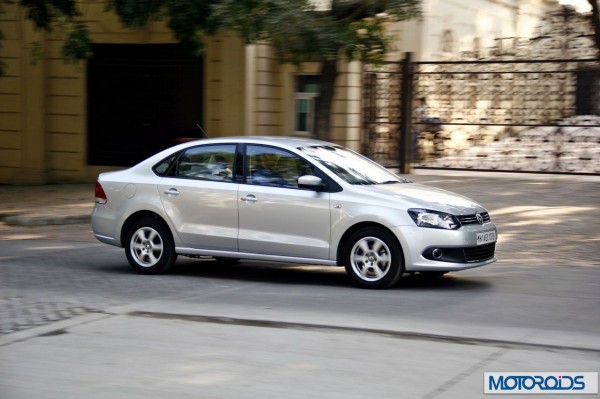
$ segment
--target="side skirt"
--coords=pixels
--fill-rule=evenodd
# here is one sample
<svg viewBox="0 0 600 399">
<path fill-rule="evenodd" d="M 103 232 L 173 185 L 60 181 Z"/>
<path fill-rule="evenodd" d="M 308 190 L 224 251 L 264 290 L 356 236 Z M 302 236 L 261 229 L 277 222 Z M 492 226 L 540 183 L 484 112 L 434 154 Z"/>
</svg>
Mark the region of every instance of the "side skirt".
<svg viewBox="0 0 600 399">
<path fill-rule="evenodd" d="M 204 256 L 225 257 L 244 259 L 272 261 L 288 263 L 309 264 L 337 266 L 337 262 L 334 260 L 320 259 L 296 257 L 262 254 L 212 250 L 195 249 L 182 247 L 175 247 L 177 254 L 184 255 L 195 255 Z"/>
</svg>

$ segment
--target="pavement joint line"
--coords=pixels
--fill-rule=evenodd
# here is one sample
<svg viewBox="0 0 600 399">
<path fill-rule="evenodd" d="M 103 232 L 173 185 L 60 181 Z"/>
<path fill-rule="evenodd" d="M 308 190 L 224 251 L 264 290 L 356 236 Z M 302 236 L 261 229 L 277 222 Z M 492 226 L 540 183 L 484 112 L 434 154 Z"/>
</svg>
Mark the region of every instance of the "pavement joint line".
<svg viewBox="0 0 600 399">
<path fill-rule="evenodd" d="M 484 370 L 487 365 L 497 360 L 505 354 L 509 350 L 506 348 L 501 348 L 472 365 L 467 369 L 458 374 L 424 396 L 420 399 L 432 399 L 447 392 L 459 383 L 480 370 Z"/>
<path fill-rule="evenodd" d="M 520 342 L 505 340 L 434 334 L 411 331 L 404 331 L 348 326 L 341 326 L 322 324 L 254 319 L 245 319 L 233 317 L 196 315 L 145 311 L 131 311 L 123 314 L 129 316 L 168 320 L 178 320 L 194 322 L 242 326 L 267 328 L 288 329 L 327 332 L 336 332 L 363 333 L 392 338 L 400 339 L 480 346 L 496 347 L 504 349 L 531 350 L 543 350 L 555 352 L 572 351 L 600 355 L 600 349 L 594 348 Z"/>
<path fill-rule="evenodd" d="M 95 311 L 86 314 L 54 322 L 40 326 L 34 327 L 0 336 L 0 348 L 17 343 L 23 342 L 34 338 L 43 337 L 48 337 L 60 335 L 67 333 L 69 328 L 85 325 L 119 315 L 101 311 Z"/>
</svg>

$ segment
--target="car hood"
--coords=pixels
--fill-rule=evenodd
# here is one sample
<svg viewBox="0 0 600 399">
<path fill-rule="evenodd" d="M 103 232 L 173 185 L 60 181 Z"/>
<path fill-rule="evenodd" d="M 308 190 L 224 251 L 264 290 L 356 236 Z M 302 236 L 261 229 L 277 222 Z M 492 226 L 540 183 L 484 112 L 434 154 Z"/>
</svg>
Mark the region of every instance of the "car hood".
<svg viewBox="0 0 600 399">
<path fill-rule="evenodd" d="M 370 192 L 382 198 L 391 199 L 402 202 L 407 208 L 424 208 L 459 215 L 469 214 L 486 211 L 483 207 L 476 202 L 467 197 L 452 192 L 429 186 L 413 183 L 400 183 L 396 184 L 386 184 L 370 186 L 361 186 L 361 188 Z"/>
</svg>

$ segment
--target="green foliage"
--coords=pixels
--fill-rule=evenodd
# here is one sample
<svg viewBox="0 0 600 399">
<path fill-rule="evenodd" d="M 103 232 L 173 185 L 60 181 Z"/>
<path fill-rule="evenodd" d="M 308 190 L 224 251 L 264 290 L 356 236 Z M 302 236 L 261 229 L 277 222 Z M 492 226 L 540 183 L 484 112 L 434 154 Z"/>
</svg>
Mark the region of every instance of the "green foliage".
<svg viewBox="0 0 600 399">
<path fill-rule="evenodd" d="M 228 29 L 238 33 L 247 43 L 250 43 L 266 39 L 266 35 L 267 17 L 270 15 L 272 8 L 277 7 L 279 2 L 275 1 L 270 2 L 262 0 L 223 0 L 214 2 L 211 6 L 210 25 L 210 33 L 215 33 L 222 29 Z"/>
<path fill-rule="evenodd" d="M 349 59 L 355 59 L 371 62 L 381 62 L 388 51 L 390 40 L 384 28 L 386 22 L 412 18 L 420 16 L 420 0 L 332 0 L 328 9 L 316 9 L 314 5 L 320 2 L 306 0 L 110 0 L 106 9 L 117 14 L 126 27 L 142 27 L 153 21 L 164 20 L 177 39 L 197 53 L 201 52 L 205 38 L 221 31 L 233 31 L 248 43 L 269 42 L 283 62 L 323 61 L 337 59 L 341 53 Z M 91 40 L 86 26 L 76 19 L 81 15 L 77 7 L 76 0 L 20 0 L 19 3 L 35 26 L 48 32 L 57 30 L 66 36 L 61 53 L 68 63 L 91 57 Z"/>
<path fill-rule="evenodd" d="M 185 0 L 110 0 L 106 9 L 115 12 L 126 27 L 143 27 L 152 21 L 165 20 L 168 26 L 174 34 L 178 41 L 185 45 L 196 53 L 202 52 L 206 32 L 212 31 L 210 19 L 212 6 L 215 1 Z"/>
<path fill-rule="evenodd" d="M 106 11 L 114 11 L 128 27 L 142 27 L 148 24 L 152 20 L 157 20 L 164 16 L 162 12 L 164 7 L 168 4 L 168 0 L 145 0 L 141 1 L 121 0 L 111 0 L 107 5 Z"/>
<path fill-rule="evenodd" d="M 74 0 L 21 0 L 20 4 L 26 11 L 27 18 L 33 22 L 37 27 L 48 31 L 52 31 L 52 24 L 55 18 L 62 16 L 69 18 L 75 17 L 79 15 Z"/>
<path fill-rule="evenodd" d="M 418 16 L 420 12 L 420 0 L 332 0 L 330 9 L 320 10 L 315 8 L 316 3 L 308 0 L 209 0 L 205 1 L 183 0 L 110 0 L 109 9 L 117 13 L 126 26 L 137 27 L 146 25 L 149 21 L 164 19 L 179 41 L 188 44 L 198 51 L 202 49 L 205 37 L 225 30 L 236 32 L 246 43 L 269 42 L 283 61 L 297 63 L 309 60 L 315 61 L 336 59 L 342 51 L 348 58 L 376 62 L 381 61 L 389 49 L 389 39 L 384 28 L 385 21 L 409 19 Z"/>
<path fill-rule="evenodd" d="M 384 61 L 385 57 L 388 52 L 392 37 L 385 32 L 384 25 L 376 21 L 368 20 L 360 20 L 349 25 L 349 37 L 347 43 L 344 47 L 345 56 L 349 59 L 360 60 L 378 64 Z"/>
<path fill-rule="evenodd" d="M 91 45 L 92 43 L 87 28 L 81 23 L 74 24 L 65 41 L 61 50 L 62 55 L 64 60 L 69 63 L 76 63 L 82 59 L 86 59 L 92 56 Z"/>
<path fill-rule="evenodd" d="M 207 33 L 211 33 L 214 30 L 210 21 L 211 6 L 213 2 L 209 1 L 199 1 L 190 0 L 186 1 L 170 1 L 167 8 L 168 17 L 167 24 L 169 28 L 173 31 L 178 41 L 191 49 L 197 54 L 202 52 L 205 37 Z"/>
<path fill-rule="evenodd" d="M 314 2 L 306 0 L 222 0 L 212 7 L 212 18 L 216 21 L 214 27 L 236 31 L 248 43 L 263 41 L 269 42 L 283 61 L 297 63 L 309 60 L 319 61 L 337 59 L 341 50 L 347 58 L 375 62 L 381 62 L 389 49 L 390 39 L 384 28 L 386 21 L 397 21 L 420 16 L 420 0 L 333 0 L 330 9 L 324 10 L 315 9 Z"/>
<path fill-rule="evenodd" d="M 75 0 L 20 0 L 19 5 L 24 9 L 26 17 L 33 22 L 36 28 L 49 32 L 58 31 L 64 35 L 64 41 L 62 49 L 62 56 L 66 62 L 75 63 L 82 59 L 90 58 L 91 54 L 91 42 L 87 28 L 83 23 L 76 20 L 81 14 L 77 8 Z M 43 48 L 40 42 L 30 43 L 31 49 L 31 58 L 33 63 L 40 60 L 43 56 Z M 3 76 L 5 72 L 5 64 L 0 61 L 0 76 Z M 3 0 L 4 3 L 9 3 L 11 0 Z"/>
</svg>

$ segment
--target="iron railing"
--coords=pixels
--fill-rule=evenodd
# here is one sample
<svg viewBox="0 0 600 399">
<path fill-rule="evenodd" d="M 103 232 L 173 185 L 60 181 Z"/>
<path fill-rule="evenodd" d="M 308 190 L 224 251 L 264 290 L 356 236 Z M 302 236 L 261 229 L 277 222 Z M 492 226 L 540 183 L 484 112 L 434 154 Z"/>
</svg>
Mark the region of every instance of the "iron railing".
<svg viewBox="0 0 600 399">
<path fill-rule="evenodd" d="M 366 67 L 364 73 L 363 98 L 364 133 L 363 138 L 367 155 L 386 166 L 399 167 L 401 171 L 411 167 L 567 173 L 600 174 L 600 72 L 600 60 L 573 60 L 421 62 L 411 62 L 409 57 L 404 62 L 386 64 L 378 68 Z"/>
</svg>

